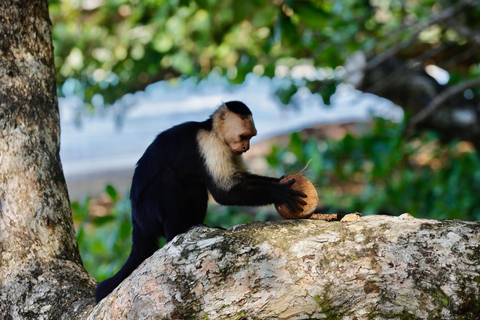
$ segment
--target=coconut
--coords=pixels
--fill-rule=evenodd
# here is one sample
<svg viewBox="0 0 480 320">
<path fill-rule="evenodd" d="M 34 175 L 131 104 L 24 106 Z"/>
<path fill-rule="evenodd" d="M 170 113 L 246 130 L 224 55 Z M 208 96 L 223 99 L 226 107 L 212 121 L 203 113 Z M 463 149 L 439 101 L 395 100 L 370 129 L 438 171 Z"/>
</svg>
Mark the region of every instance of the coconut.
<svg viewBox="0 0 480 320">
<path fill-rule="evenodd" d="M 308 219 L 313 213 L 317 206 L 318 202 L 318 197 L 316 189 L 312 183 L 300 173 L 298 174 L 288 175 L 281 179 L 280 183 L 285 183 L 291 180 L 291 179 L 295 179 L 295 181 L 291 186 L 292 189 L 305 193 L 308 196 L 305 198 L 299 198 L 306 202 L 305 206 L 300 204 L 299 205 L 303 210 L 301 211 L 297 209 L 293 208 L 295 212 L 291 212 L 284 204 L 275 204 L 275 207 L 280 216 L 286 219 Z"/>
</svg>

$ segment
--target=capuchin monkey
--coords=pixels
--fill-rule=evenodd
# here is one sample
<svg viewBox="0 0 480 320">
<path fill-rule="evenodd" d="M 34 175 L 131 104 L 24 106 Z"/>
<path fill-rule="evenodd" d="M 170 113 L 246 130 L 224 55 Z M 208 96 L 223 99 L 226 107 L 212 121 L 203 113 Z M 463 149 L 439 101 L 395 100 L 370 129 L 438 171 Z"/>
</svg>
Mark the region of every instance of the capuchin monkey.
<svg viewBox="0 0 480 320">
<path fill-rule="evenodd" d="M 177 235 L 203 223 L 206 214 L 209 190 L 215 200 L 222 205 L 243 206 L 260 206 L 275 203 L 283 203 L 292 211 L 305 204 L 305 194 L 291 189 L 294 179 L 280 184 L 280 179 L 252 174 L 246 171 L 241 155 L 250 148 L 250 139 L 257 134 L 252 117 L 252 113 L 246 105 L 238 101 L 223 103 L 205 122 L 187 122 L 171 128 L 159 134 L 137 163 L 133 177 L 130 196 L 132 209 L 133 241 L 132 249 L 127 261 L 118 273 L 98 285 L 95 292 L 97 303 L 111 292 L 147 258 L 151 256 L 159 247 L 157 238 L 164 236 L 169 242 Z"/>
</svg>

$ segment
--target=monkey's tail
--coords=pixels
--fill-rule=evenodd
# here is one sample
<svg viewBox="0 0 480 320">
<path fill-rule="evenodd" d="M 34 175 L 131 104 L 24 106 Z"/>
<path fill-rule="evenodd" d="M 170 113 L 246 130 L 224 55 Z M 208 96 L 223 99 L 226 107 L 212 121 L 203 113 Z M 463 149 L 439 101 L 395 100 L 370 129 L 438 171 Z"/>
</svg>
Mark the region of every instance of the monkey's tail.
<svg viewBox="0 0 480 320">
<path fill-rule="evenodd" d="M 122 268 L 113 276 L 99 283 L 96 288 L 95 293 L 96 302 L 99 302 L 109 294 L 126 278 L 146 259 L 149 257 L 159 248 L 157 239 L 151 238 L 146 239 L 135 235 L 134 231 L 132 249 L 126 262 Z"/>
</svg>

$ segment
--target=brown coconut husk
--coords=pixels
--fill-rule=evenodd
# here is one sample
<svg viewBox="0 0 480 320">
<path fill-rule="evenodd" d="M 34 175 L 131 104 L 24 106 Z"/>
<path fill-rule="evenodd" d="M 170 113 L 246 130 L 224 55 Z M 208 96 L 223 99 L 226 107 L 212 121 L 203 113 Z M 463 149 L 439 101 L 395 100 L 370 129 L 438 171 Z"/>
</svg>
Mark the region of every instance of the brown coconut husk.
<svg viewBox="0 0 480 320">
<path fill-rule="evenodd" d="M 337 219 L 337 214 L 330 214 L 314 213 L 310 218 L 310 219 L 315 220 L 332 221 L 330 220 Z"/>
<path fill-rule="evenodd" d="M 283 204 L 275 204 L 275 207 L 280 216 L 286 219 L 309 219 L 312 215 L 317 207 L 318 201 L 318 197 L 316 189 L 312 183 L 308 179 L 304 177 L 303 172 L 295 174 L 288 175 L 281 179 L 280 183 L 285 183 L 292 179 L 295 179 L 295 181 L 290 188 L 303 192 L 308 196 L 305 198 L 300 198 L 307 203 L 304 205 L 299 204 L 303 210 L 301 211 L 297 209 L 293 208 L 296 211 L 292 212 Z"/>
</svg>

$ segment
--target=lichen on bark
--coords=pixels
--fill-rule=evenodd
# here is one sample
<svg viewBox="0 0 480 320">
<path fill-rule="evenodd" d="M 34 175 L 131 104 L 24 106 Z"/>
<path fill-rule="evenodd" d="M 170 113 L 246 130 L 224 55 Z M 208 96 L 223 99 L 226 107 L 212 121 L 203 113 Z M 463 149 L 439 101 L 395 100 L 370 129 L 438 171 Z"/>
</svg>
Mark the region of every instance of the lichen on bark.
<svg viewBox="0 0 480 320">
<path fill-rule="evenodd" d="M 465 319 L 477 316 L 480 312 L 478 305 L 480 270 L 478 256 L 480 233 L 480 222 L 425 220 L 415 219 L 408 214 L 400 217 L 370 216 L 346 223 L 303 220 L 293 220 L 277 222 L 255 222 L 235 227 L 225 231 L 208 228 L 199 228 L 177 237 L 142 265 L 108 297 L 96 307 L 89 319 L 121 318 L 126 319 L 145 319 L 152 317 L 171 319 L 190 318 L 199 319 L 234 318 L 241 314 L 243 319 L 347 319 L 420 318 Z"/>
</svg>

